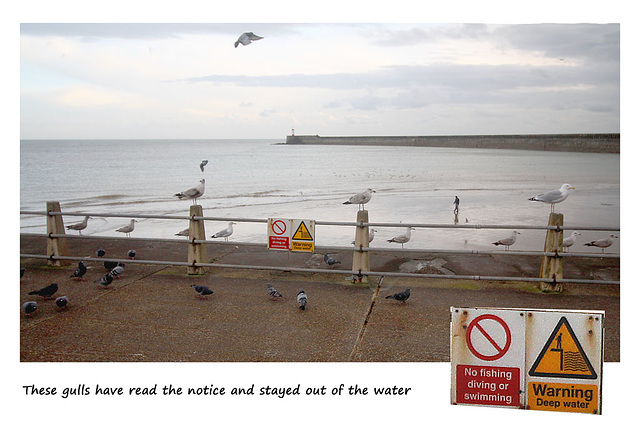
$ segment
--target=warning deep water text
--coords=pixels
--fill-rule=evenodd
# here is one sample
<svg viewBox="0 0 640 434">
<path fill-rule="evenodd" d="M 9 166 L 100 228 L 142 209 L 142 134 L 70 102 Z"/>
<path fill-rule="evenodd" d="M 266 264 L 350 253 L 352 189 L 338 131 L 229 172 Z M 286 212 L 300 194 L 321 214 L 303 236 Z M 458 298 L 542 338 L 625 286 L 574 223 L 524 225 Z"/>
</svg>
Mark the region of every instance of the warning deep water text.
<svg viewBox="0 0 640 434">
<path fill-rule="evenodd" d="M 529 400 L 529 408 L 537 410 L 564 411 L 592 413 L 596 413 L 598 409 L 598 387 L 595 385 L 556 383 L 552 383 L 530 382 L 528 388 Z"/>
</svg>

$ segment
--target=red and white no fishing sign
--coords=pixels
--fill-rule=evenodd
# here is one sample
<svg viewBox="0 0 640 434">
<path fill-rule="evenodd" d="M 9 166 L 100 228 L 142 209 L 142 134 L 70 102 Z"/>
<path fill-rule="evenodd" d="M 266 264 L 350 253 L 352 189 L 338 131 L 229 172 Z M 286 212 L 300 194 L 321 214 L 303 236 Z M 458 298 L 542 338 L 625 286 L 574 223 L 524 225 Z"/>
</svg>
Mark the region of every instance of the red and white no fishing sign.
<svg viewBox="0 0 640 434">
<path fill-rule="evenodd" d="M 510 309 L 451 308 L 451 342 L 452 388 L 451 399 L 453 404 L 467 404 L 514 407 L 518 408 L 523 406 L 524 402 L 525 318 L 523 311 Z"/>
<path fill-rule="evenodd" d="M 268 222 L 268 248 L 278 250 L 288 250 L 290 246 L 291 219 L 279 218 L 270 218 Z"/>
</svg>

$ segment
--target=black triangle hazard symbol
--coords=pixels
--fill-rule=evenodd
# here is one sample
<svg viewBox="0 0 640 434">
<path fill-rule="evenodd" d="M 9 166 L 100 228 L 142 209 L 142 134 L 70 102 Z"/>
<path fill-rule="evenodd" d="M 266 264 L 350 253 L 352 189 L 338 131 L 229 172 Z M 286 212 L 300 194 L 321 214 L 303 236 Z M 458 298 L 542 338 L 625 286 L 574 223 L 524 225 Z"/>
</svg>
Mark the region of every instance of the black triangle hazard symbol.
<svg viewBox="0 0 640 434">
<path fill-rule="evenodd" d="M 313 238 L 310 232 L 304 222 L 305 221 L 302 221 L 292 237 L 293 240 L 312 241 L 313 241 Z"/>
<path fill-rule="evenodd" d="M 596 379 L 597 375 L 594 369 L 570 325 L 566 317 L 562 317 L 555 328 L 529 371 L 529 376 L 580 379 Z"/>
</svg>

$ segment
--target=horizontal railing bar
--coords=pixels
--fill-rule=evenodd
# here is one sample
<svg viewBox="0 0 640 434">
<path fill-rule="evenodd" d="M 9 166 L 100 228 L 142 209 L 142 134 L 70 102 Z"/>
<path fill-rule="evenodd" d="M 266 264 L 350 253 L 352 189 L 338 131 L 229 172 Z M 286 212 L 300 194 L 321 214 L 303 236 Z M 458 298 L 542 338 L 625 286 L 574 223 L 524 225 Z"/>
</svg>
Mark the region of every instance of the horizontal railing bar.
<svg viewBox="0 0 640 434">
<path fill-rule="evenodd" d="M 132 263 L 156 265 L 204 267 L 219 268 L 228 268 L 273 271 L 298 272 L 305 272 L 331 274 L 342 274 L 354 276 L 354 272 L 349 270 L 321 269 L 290 267 L 267 266 L 232 264 L 208 263 L 193 263 L 173 261 L 164 261 L 121 259 L 109 259 L 99 258 L 46 255 L 28 254 L 20 254 L 20 257 L 41 259 L 58 260 L 73 260 L 102 261 L 109 260 L 127 263 Z M 360 274 L 364 276 L 382 276 L 397 277 L 426 278 L 487 281 L 521 281 L 525 282 L 570 283 L 600 284 L 619 285 L 619 281 L 606 281 L 575 279 L 560 279 L 554 280 L 550 279 L 527 277 L 497 276 L 457 275 L 421 274 L 367 271 L 361 271 Z"/>
<path fill-rule="evenodd" d="M 320 251 L 381 252 L 387 253 L 432 254 L 492 255 L 536 256 L 557 257 L 607 258 L 614 259 L 620 259 L 620 255 L 610 254 L 600 254 L 580 253 L 558 252 L 557 254 L 553 252 L 533 251 L 505 250 L 466 250 L 444 249 L 409 249 L 387 248 L 327 246 L 315 245 L 314 249 Z M 178 239 L 111 236 L 83 235 L 65 234 L 35 234 L 20 233 L 21 237 L 23 235 L 47 238 L 88 239 L 111 240 L 130 240 L 152 242 L 164 242 L 188 244 L 228 245 L 248 247 L 262 247 L 267 248 L 267 243 L 238 242 L 230 243 L 223 241 Z"/>
<path fill-rule="evenodd" d="M 453 229 L 520 229 L 543 230 L 570 230 L 611 231 L 620 232 L 620 227 L 562 226 L 534 225 L 504 225 L 482 224 L 437 224 L 415 223 L 379 223 L 316 221 L 315 224 L 319 226 L 344 226 L 367 227 L 403 227 L 426 228 Z M 183 220 L 224 221 L 229 221 L 251 223 L 268 223 L 269 219 L 245 218 L 217 217 L 193 216 L 178 216 L 147 214 L 128 214 L 106 213 L 29 211 L 20 211 L 20 214 L 27 215 L 55 215 L 109 217 L 124 218 L 137 218 Z"/>
</svg>

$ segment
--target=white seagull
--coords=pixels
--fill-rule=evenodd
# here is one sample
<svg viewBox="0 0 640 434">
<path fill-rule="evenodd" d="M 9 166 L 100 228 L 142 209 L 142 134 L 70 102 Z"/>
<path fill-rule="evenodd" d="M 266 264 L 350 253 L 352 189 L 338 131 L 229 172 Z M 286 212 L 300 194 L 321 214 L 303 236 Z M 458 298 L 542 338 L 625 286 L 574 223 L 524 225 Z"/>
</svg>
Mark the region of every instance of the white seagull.
<svg viewBox="0 0 640 434">
<path fill-rule="evenodd" d="M 230 237 L 233 233 L 233 226 L 237 223 L 233 222 L 229 222 L 228 227 L 220 231 L 213 235 L 212 234 L 212 238 L 225 238 L 225 241 L 228 241 L 228 237 Z"/>
<path fill-rule="evenodd" d="M 537 201 L 547 203 L 551 205 L 551 212 L 555 211 L 554 210 L 554 205 L 565 200 L 568 196 L 571 190 L 576 189 L 569 184 L 563 184 L 558 190 L 554 190 L 539 194 L 529 199 L 531 201 Z"/>
<path fill-rule="evenodd" d="M 505 246 L 505 250 L 509 250 L 509 247 L 515 243 L 516 241 L 517 235 L 521 233 L 514 230 L 511 235 L 511 236 L 504 238 L 495 242 L 492 243 L 497 246 L 499 245 L 503 245 Z"/>
<path fill-rule="evenodd" d="M 374 240 L 376 229 L 370 228 L 369 233 L 369 243 L 370 243 Z M 355 245 L 355 240 L 350 243 L 354 245 Z"/>
<path fill-rule="evenodd" d="M 568 248 L 574 245 L 575 242 L 578 235 L 582 235 L 578 232 L 574 230 L 569 237 L 563 238 L 563 247 L 565 251 L 568 251 Z"/>
<path fill-rule="evenodd" d="M 77 230 L 81 236 L 81 230 L 87 229 L 86 228 L 88 223 L 88 219 L 92 218 L 89 216 L 85 216 L 83 221 L 73 224 L 66 226 L 66 228 L 72 230 Z"/>
<path fill-rule="evenodd" d="M 188 189 L 182 192 L 178 193 L 174 195 L 180 199 L 192 199 L 194 202 L 194 204 L 197 204 L 197 198 L 201 197 L 204 193 L 205 189 L 205 180 L 201 178 L 200 183 L 197 187 Z"/>
<path fill-rule="evenodd" d="M 131 219 L 129 224 L 124 226 L 117 229 L 116 228 L 116 232 L 120 232 L 124 233 L 129 237 L 131 232 L 134 230 L 134 223 L 138 222 L 137 220 L 133 219 Z"/>
<path fill-rule="evenodd" d="M 396 242 L 394 243 L 399 243 L 401 244 L 403 249 L 404 243 L 405 243 L 409 242 L 411 238 L 411 231 L 415 230 L 415 229 L 411 227 L 407 227 L 405 234 L 400 235 L 396 236 L 391 239 L 387 240 L 389 243 Z"/>
<path fill-rule="evenodd" d="M 348 200 L 342 203 L 345 204 L 358 204 L 360 209 L 364 210 L 364 205 L 370 201 L 372 197 L 372 193 L 376 192 L 370 188 L 367 188 L 364 192 L 357 194 L 353 196 Z"/>
<path fill-rule="evenodd" d="M 236 49 L 240 43 L 244 46 L 248 45 L 252 43 L 252 41 L 256 41 L 262 39 L 263 39 L 263 37 L 256 35 L 252 32 L 246 32 L 242 34 L 234 44 L 234 46 Z"/>
<path fill-rule="evenodd" d="M 606 238 L 597 240 L 589 242 L 584 244 L 586 246 L 592 246 L 601 248 L 601 253 L 604 253 L 604 249 L 610 247 L 613 243 L 614 238 L 618 238 L 619 237 L 613 234 L 611 234 Z"/>
</svg>

